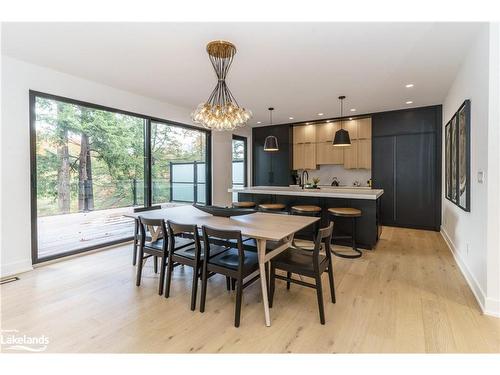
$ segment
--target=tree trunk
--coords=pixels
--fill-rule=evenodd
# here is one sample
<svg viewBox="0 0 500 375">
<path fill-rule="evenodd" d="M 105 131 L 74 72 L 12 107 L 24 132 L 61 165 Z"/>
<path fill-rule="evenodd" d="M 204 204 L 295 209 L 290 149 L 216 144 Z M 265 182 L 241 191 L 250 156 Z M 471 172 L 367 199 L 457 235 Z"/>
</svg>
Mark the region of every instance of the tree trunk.
<svg viewBox="0 0 500 375">
<path fill-rule="evenodd" d="M 85 212 L 93 209 L 93 192 L 91 176 L 91 171 L 90 156 L 88 135 L 82 132 L 81 137 L 79 159 L 79 183 L 78 206 L 80 212 L 84 211 Z"/>
<path fill-rule="evenodd" d="M 59 212 L 65 214 L 70 213 L 70 165 L 69 161 L 68 138 L 68 130 L 64 129 L 57 151 L 58 158 L 60 161 L 58 172 L 58 179 L 57 188 L 58 204 Z"/>
</svg>

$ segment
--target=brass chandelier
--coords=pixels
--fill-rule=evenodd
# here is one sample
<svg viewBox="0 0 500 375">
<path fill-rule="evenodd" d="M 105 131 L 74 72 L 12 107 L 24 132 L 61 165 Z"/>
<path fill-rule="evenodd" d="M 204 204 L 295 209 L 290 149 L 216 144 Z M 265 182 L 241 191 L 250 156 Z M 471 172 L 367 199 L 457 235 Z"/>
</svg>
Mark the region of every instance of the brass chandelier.
<svg viewBox="0 0 500 375">
<path fill-rule="evenodd" d="M 230 131 L 236 128 L 244 126 L 252 116 L 251 111 L 239 106 L 235 98 L 229 89 L 225 81 L 226 77 L 236 53 L 236 48 L 232 43 L 225 41 L 211 41 L 206 47 L 209 57 L 218 79 L 217 84 L 206 102 L 199 104 L 191 115 L 193 122 L 209 129 L 222 131 L 226 130 Z"/>
</svg>

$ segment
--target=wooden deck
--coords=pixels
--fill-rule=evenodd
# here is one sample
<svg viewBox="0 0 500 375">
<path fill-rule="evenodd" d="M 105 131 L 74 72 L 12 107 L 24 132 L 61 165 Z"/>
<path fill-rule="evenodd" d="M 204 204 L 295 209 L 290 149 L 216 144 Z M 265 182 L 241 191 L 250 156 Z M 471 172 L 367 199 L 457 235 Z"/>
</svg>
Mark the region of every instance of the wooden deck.
<svg viewBox="0 0 500 375">
<path fill-rule="evenodd" d="M 129 237 L 133 235 L 134 225 L 133 219 L 125 217 L 124 214 L 132 212 L 130 207 L 102 210 L 83 213 L 79 213 L 41 217 L 38 221 L 38 257 L 42 258 L 86 247 L 94 246 Z M 161 206 L 163 207 L 176 206 L 181 205 L 176 203 L 168 203 Z"/>
</svg>

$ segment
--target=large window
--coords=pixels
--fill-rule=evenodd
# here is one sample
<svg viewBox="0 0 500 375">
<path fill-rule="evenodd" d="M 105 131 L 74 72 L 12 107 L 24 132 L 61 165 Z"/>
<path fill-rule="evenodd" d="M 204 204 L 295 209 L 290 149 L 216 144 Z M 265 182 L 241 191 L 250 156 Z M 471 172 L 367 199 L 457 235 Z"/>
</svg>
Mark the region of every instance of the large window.
<svg viewBox="0 0 500 375">
<path fill-rule="evenodd" d="M 232 144 L 232 187 L 243 187 L 247 185 L 247 139 L 244 137 L 233 135 Z M 238 199 L 237 193 L 233 193 L 233 201 L 237 201 Z"/>
<path fill-rule="evenodd" d="M 153 204 L 169 205 L 173 202 L 210 202 L 210 196 L 208 188 L 210 179 L 207 159 L 210 136 L 209 132 L 180 124 L 158 121 L 144 116 L 35 92 L 30 92 L 32 162 L 32 208 L 33 262 L 37 262 L 92 249 L 127 240 L 133 235 L 133 220 L 124 216 L 133 206 L 149 206 Z"/>
</svg>

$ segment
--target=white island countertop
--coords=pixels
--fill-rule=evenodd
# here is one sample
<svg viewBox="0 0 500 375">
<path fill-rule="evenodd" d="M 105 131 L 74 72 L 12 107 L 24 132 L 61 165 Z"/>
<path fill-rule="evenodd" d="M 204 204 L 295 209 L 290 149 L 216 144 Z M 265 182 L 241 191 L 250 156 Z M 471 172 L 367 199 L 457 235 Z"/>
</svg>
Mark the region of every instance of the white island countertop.
<svg viewBox="0 0 500 375">
<path fill-rule="evenodd" d="M 268 186 L 256 186 L 252 187 L 244 187 L 228 189 L 229 192 L 256 194 L 285 195 L 334 198 L 356 199 L 375 200 L 381 196 L 384 192 L 383 189 L 357 188 L 355 187 L 350 188 L 344 187 L 340 188 L 330 187 L 322 187 L 319 189 L 302 189 L 296 186 L 292 187 Z"/>
</svg>

